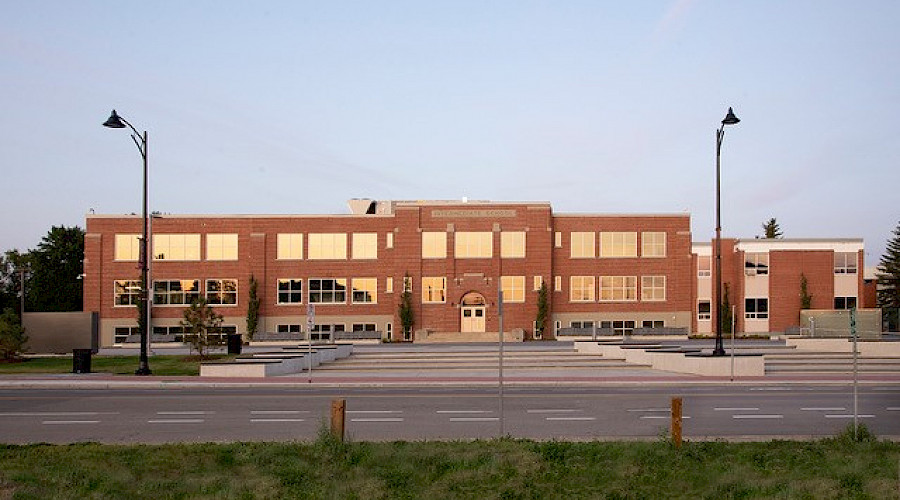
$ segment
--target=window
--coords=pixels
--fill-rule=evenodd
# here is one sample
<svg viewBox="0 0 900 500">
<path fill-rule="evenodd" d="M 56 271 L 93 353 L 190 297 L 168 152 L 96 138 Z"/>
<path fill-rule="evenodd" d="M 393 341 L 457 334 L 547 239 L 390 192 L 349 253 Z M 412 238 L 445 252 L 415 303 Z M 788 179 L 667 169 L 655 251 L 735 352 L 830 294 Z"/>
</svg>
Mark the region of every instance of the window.
<svg viewBox="0 0 900 500">
<path fill-rule="evenodd" d="M 174 336 L 175 342 L 185 342 L 184 328 L 181 326 L 154 326 L 152 329 L 152 335 L 157 336 Z"/>
<path fill-rule="evenodd" d="M 302 303 L 303 279 L 277 279 L 277 304 L 298 304 Z"/>
<path fill-rule="evenodd" d="M 422 277 L 422 303 L 443 303 L 446 299 L 446 277 Z"/>
<path fill-rule="evenodd" d="M 857 254 L 850 252 L 834 252 L 834 274 L 857 274 Z"/>
<path fill-rule="evenodd" d="M 386 248 L 391 249 L 393 248 L 394 238 L 394 234 L 391 232 L 387 233 L 386 234 Z"/>
<path fill-rule="evenodd" d="M 768 319 L 768 298 L 747 298 L 745 301 L 745 319 Z"/>
<path fill-rule="evenodd" d="M 456 258 L 490 258 L 493 254 L 493 234 L 490 232 L 457 232 L 455 235 L 455 254 Z"/>
<path fill-rule="evenodd" d="M 153 255 L 155 260 L 200 261 L 200 234 L 157 234 L 153 236 Z"/>
<path fill-rule="evenodd" d="M 503 294 L 503 303 L 525 302 L 525 276 L 503 276 L 501 279 L 501 287 Z"/>
<path fill-rule="evenodd" d="M 353 278 L 351 282 L 352 288 L 352 303 L 356 304 L 367 303 L 377 303 L 377 278 Z"/>
<path fill-rule="evenodd" d="M 533 279 L 533 290 L 538 292 L 541 288 L 543 283 L 543 279 L 542 276 L 534 276 Z"/>
<path fill-rule="evenodd" d="M 642 242 L 642 249 L 641 253 L 642 257 L 666 257 L 666 232 L 642 232 L 641 238 Z"/>
<path fill-rule="evenodd" d="M 386 293 L 393 293 L 393 278 L 388 276 L 385 280 L 385 289 Z"/>
<path fill-rule="evenodd" d="M 600 276 L 600 301 L 637 301 L 637 278 L 634 276 Z"/>
<path fill-rule="evenodd" d="M 279 233 L 277 236 L 277 254 L 276 258 L 280 260 L 299 260 L 303 259 L 303 233 Z"/>
<path fill-rule="evenodd" d="M 623 336 L 632 335 L 635 327 L 635 321 L 631 320 L 620 320 L 616 321 L 601 321 L 601 328 L 611 329 L 614 335 L 621 335 Z"/>
<path fill-rule="evenodd" d="M 133 306 L 138 305 L 141 295 L 140 281 L 136 280 L 116 280 L 114 284 L 114 306 Z"/>
<path fill-rule="evenodd" d="M 594 321 L 573 321 L 569 323 L 571 328 L 586 329 L 593 329 L 594 325 Z"/>
<path fill-rule="evenodd" d="M 637 232 L 600 232 L 600 257 L 608 258 L 623 257 L 637 257 Z M 665 243 L 663 238 L 663 249 Z"/>
<path fill-rule="evenodd" d="M 422 258 L 447 258 L 447 232 L 422 232 Z"/>
<path fill-rule="evenodd" d="M 206 238 L 207 244 L 207 251 L 206 256 L 207 260 L 216 261 L 238 260 L 238 234 L 207 234 Z"/>
<path fill-rule="evenodd" d="M 403 291 L 405 292 L 409 292 L 411 293 L 413 289 L 413 278 L 409 276 L 404 276 L 403 281 Z"/>
<path fill-rule="evenodd" d="M 339 304 L 346 303 L 347 297 L 346 298 L 347 279 L 314 279 L 312 278 L 308 280 L 309 289 L 308 292 L 308 299 L 310 303 L 329 304 Z"/>
<path fill-rule="evenodd" d="M 593 232 L 572 232 L 570 235 L 570 258 L 595 258 L 595 237 Z"/>
<path fill-rule="evenodd" d="M 698 321 L 702 321 L 711 320 L 711 302 L 707 300 L 702 300 L 698 302 L 698 308 L 697 317 Z"/>
<path fill-rule="evenodd" d="M 351 327 L 351 332 L 373 332 L 377 331 L 376 324 L 374 323 L 353 323 Z"/>
<path fill-rule="evenodd" d="M 666 276 L 641 276 L 641 301 L 666 301 Z"/>
<path fill-rule="evenodd" d="M 555 276 L 554 279 L 554 289 L 557 293 L 562 291 L 562 277 L 560 276 Z"/>
<path fill-rule="evenodd" d="M 698 277 L 711 277 L 711 256 L 698 256 L 697 262 L 698 264 Z"/>
<path fill-rule="evenodd" d="M 664 328 L 664 321 L 660 320 L 642 320 L 642 328 L 648 328 L 652 329 L 659 328 Z"/>
<path fill-rule="evenodd" d="M 377 259 L 377 233 L 352 233 L 352 259 Z"/>
<path fill-rule="evenodd" d="M 155 305 L 184 305 L 189 304 L 200 298 L 199 280 L 164 280 L 160 281 L 154 281 L 153 292 L 154 293 L 153 300 Z"/>
<path fill-rule="evenodd" d="M 575 302 L 590 302 L 594 301 L 594 292 L 595 280 L 593 276 L 572 276 L 570 279 L 570 301 Z"/>
<path fill-rule="evenodd" d="M 834 297 L 834 309 L 841 310 L 846 310 L 853 309 L 857 307 L 857 297 Z"/>
<path fill-rule="evenodd" d="M 141 235 L 137 234 L 115 234 L 115 243 L 114 260 L 119 261 L 138 261 L 140 256 L 140 249 Z"/>
<path fill-rule="evenodd" d="M 237 305 L 237 279 L 212 279 L 206 281 L 206 299 L 208 304 L 213 305 Z"/>
<path fill-rule="evenodd" d="M 114 328 L 114 343 L 117 344 L 126 343 L 128 336 L 135 335 L 140 335 L 140 330 L 138 326 L 130 326 L 120 327 L 118 326 Z"/>
<path fill-rule="evenodd" d="M 501 258 L 524 258 L 526 254 L 526 234 L 523 230 L 522 232 L 501 232 Z"/>
<path fill-rule="evenodd" d="M 745 253 L 745 275 L 749 276 L 762 275 L 768 275 L 769 266 L 768 257 L 769 257 L 767 253 Z"/>
<path fill-rule="evenodd" d="M 554 237 L 555 248 L 561 248 L 562 246 L 562 233 L 560 232 L 555 232 L 555 239 Z"/>
<path fill-rule="evenodd" d="M 345 260 L 347 257 L 347 233 L 310 233 L 308 236 L 308 258 L 312 260 L 324 260 L 328 259 L 339 260 Z"/>
<path fill-rule="evenodd" d="M 297 334 L 301 333 L 301 324 L 278 324 L 276 327 L 276 332 L 283 334 Z"/>
</svg>

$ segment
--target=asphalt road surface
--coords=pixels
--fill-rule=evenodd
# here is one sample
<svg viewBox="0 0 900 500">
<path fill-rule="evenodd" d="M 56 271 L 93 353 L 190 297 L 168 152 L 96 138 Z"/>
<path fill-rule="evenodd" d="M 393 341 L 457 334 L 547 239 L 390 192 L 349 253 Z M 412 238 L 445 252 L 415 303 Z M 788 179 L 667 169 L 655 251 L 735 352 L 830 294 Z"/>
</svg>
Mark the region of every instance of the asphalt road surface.
<svg viewBox="0 0 900 500">
<path fill-rule="evenodd" d="M 353 440 L 416 440 L 489 438 L 502 435 L 536 439 L 655 439 L 669 430 L 671 397 L 683 397 L 683 432 L 686 439 L 726 439 L 733 440 L 822 437 L 835 434 L 853 421 L 854 401 L 850 387 L 771 385 L 750 386 L 570 387 L 503 388 L 502 411 L 497 387 L 445 388 L 317 388 L 83 389 L 0 390 L 0 443 L 64 443 L 90 441 L 112 443 L 211 442 L 312 440 L 328 422 L 332 399 L 345 398 L 347 437 Z M 880 437 L 900 440 L 900 388 L 896 385 L 872 385 L 859 388 L 858 420 Z"/>
</svg>

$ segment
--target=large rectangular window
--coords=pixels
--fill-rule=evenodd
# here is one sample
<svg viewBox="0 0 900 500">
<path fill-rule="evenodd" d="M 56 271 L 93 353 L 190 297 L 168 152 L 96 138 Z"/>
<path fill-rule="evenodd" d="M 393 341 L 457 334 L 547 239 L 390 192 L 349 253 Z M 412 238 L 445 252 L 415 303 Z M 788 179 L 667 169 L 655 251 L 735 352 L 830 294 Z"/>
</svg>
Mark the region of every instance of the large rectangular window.
<svg viewBox="0 0 900 500">
<path fill-rule="evenodd" d="M 116 280 L 114 284 L 114 306 L 131 306 L 138 305 L 141 294 L 140 281 L 136 280 Z"/>
<path fill-rule="evenodd" d="M 200 234 L 157 234 L 153 236 L 153 255 L 155 260 L 194 261 L 200 261 Z"/>
<path fill-rule="evenodd" d="M 501 288 L 503 292 L 503 301 L 511 303 L 521 303 L 525 301 L 525 276 L 501 276 Z"/>
<path fill-rule="evenodd" d="M 198 299 L 200 296 L 199 280 L 160 280 L 154 282 L 153 290 L 154 296 L 153 300 L 155 305 L 187 305 Z"/>
<path fill-rule="evenodd" d="M 138 261 L 140 256 L 140 249 L 141 235 L 137 234 L 115 234 L 115 245 L 114 260 L 119 261 Z"/>
<path fill-rule="evenodd" d="M 600 257 L 608 258 L 625 257 L 637 257 L 637 232 L 600 232 Z"/>
<path fill-rule="evenodd" d="M 601 328 L 611 329 L 614 335 L 618 335 L 627 336 L 632 335 L 635 327 L 635 321 L 631 320 L 618 320 L 614 321 L 601 321 Z"/>
<path fill-rule="evenodd" d="M 592 302 L 595 298 L 595 280 L 594 276 L 572 276 L 570 279 L 570 302 Z"/>
<path fill-rule="evenodd" d="M 299 260 L 303 259 L 303 233 L 279 233 L 277 236 L 277 254 L 276 258 L 280 260 Z"/>
<path fill-rule="evenodd" d="M 422 259 L 437 258 L 447 258 L 447 232 L 422 232 Z"/>
<path fill-rule="evenodd" d="M 641 301 L 666 301 L 666 276 L 641 276 Z"/>
<path fill-rule="evenodd" d="M 768 298 L 747 298 L 745 301 L 745 319 L 768 319 Z"/>
<path fill-rule="evenodd" d="M 493 254 L 493 234 L 490 232 L 455 232 L 455 258 L 490 258 Z"/>
<path fill-rule="evenodd" d="M 277 304 L 298 304 L 302 303 L 303 279 L 277 279 Z"/>
<path fill-rule="evenodd" d="M 237 305 L 237 279 L 211 279 L 206 281 L 206 300 L 209 305 Z"/>
<path fill-rule="evenodd" d="M 501 232 L 501 258 L 524 258 L 526 255 L 526 233 L 522 231 L 520 232 Z"/>
<path fill-rule="evenodd" d="M 311 233 L 307 235 L 308 241 L 308 258 L 312 260 L 345 260 L 347 257 L 347 233 Z"/>
<path fill-rule="evenodd" d="M 423 277 L 421 286 L 422 292 L 422 303 L 444 303 L 446 300 L 446 277 Z"/>
<path fill-rule="evenodd" d="M 377 233 L 352 233 L 352 259 L 377 259 Z"/>
<path fill-rule="evenodd" d="M 570 258 L 595 258 L 595 234 L 592 232 L 572 232 L 570 235 Z"/>
<path fill-rule="evenodd" d="M 642 242 L 642 257 L 666 257 L 666 232 L 642 232 L 641 238 Z"/>
<path fill-rule="evenodd" d="M 637 301 L 637 278 L 634 276 L 600 276 L 600 301 Z"/>
<path fill-rule="evenodd" d="M 377 278 L 354 278 L 351 280 L 352 292 L 352 303 L 356 304 L 371 303 L 377 303 Z"/>
<path fill-rule="evenodd" d="M 749 252 L 745 254 L 745 275 L 749 276 L 764 275 L 768 275 L 769 271 L 769 255 L 766 253 L 759 253 Z"/>
<path fill-rule="evenodd" d="M 207 260 L 216 261 L 238 260 L 238 234 L 206 234 L 207 250 L 206 256 Z"/>
<path fill-rule="evenodd" d="M 849 252 L 834 252 L 834 274 L 857 274 L 857 253 Z"/>
<path fill-rule="evenodd" d="M 308 299 L 310 303 L 329 304 L 341 304 L 346 303 L 347 299 L 346 295 L 347 279 L 320 279 L 310 278 L 308 281 Z"/>
</svg>

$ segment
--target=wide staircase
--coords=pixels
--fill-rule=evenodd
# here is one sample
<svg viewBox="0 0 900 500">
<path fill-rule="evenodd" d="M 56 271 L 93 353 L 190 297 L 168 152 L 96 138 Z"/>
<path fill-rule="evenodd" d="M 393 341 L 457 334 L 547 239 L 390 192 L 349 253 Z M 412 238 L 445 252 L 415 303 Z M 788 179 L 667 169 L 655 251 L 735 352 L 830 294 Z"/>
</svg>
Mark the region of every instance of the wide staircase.
<svg viewBox="0 0 900 500">
<path fill-rule="evenodd" d="M 499 343 L 499 332 L 428 332 L 426 335 L 421 332 L 416 332 L 416 343 Z M 504 332 L 504 342 L 522 342 L 522 334 L 513 332 Z"/>
<path fill-rule="evenodd" d="M 851 374 L 854 369 L 853 355 L 849 353 L 803 351 L 797 350 L 790 352 L 766 355 L 766 365 L 765 370 L 767 374 L 796 374 L 803 373 L 816 374 Z M 859 356 L 857 360 L 857 369 L 859 373 L 872 374 L 900 374 L 900 357 L 886 356 Z"/>
</svg>

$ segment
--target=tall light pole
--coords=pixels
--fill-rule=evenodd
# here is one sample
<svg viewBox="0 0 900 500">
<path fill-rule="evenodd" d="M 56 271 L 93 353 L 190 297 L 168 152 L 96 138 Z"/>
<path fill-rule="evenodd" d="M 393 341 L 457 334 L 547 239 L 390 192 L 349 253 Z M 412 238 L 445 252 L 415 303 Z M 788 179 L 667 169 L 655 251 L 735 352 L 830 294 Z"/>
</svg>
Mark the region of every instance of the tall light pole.
<svg viewBox="0 0 900 500">
<path fill-rule="evenodd" d="M 722 331 L 721 311 L 722 307 L 722 280 L 721 257 L 721 220 L 720 213 L 721 209 L 720 168 L 721 147 L 725 133 L 724 129 L 726 125 L 732 125 L 737 124 L 740 120 L 735 116 L 731 107 L 729 107 L 728 111 L 719 128 L 716 132 L 716 224 L 715 247 L 715 265 L 716 287 L 715 328 L 716 335 L 715 346 L 713 352 L 713 356 L 724 356 L 725 352 L 723 344 Z"/>
<path fill-rule="evenodd" d="M 102 125 L 106 127 L 119 129 L 129 127 L 133 132 L 131 136 L 142 157 L 143 163 L 143 203 L 142 220 L 143 230 L 140 253 L 141 281 L 141 291 L 142 307 L 147 307 L 149 302 L 148 263 L 150 257 L 148 249 L 148 229 L 149 225 L 148 212 L 148 171 L 147 130 L 141 133 L 127 121 L 120 117 L 114 109 L 109 117 Z M 148 375 L 152 373 L 149 367 L 148 358 L 148 346 L 150 335 L 150 319 L 148 314 L 140 332 L 141 340 L 139 367 L 135 372 L 136 375 Z"/>
</svg>

